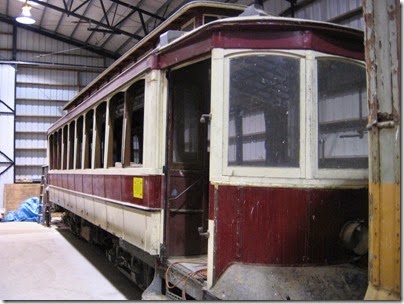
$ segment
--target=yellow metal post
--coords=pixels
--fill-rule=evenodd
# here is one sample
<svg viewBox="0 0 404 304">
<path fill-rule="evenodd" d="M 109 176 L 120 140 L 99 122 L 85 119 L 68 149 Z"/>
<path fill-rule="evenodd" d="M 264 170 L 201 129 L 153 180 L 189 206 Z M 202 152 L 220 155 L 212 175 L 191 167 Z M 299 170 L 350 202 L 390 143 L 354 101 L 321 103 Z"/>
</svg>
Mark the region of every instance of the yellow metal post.
<svg viewBox="0 0 404 304">
<path fill-rule="evenodd" d="M 365 45 L 367 73 L 369 116 L 369 212 L 369 284 L 365 300 L 401 300 L 401 282 L 400 273 L 401 269 L 400 238 L 400 143 L 401 71 L 400 67 L 401 57 L 400 49 L 401 43 L 401 9 L 399 0 L 363 0 L 365 26 Z"/>
</svg>

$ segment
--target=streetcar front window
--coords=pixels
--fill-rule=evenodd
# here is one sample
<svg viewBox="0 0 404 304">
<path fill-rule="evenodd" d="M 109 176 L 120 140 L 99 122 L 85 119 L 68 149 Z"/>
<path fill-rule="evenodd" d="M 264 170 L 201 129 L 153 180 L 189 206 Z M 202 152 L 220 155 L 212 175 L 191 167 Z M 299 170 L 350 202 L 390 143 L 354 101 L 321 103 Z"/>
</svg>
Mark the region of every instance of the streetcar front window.
<svg viewBox="0 0 404 304">
<path fill-rule="evenodd" d="M 366 89 L 366 72 L 364 67 L 355 63 L 334 59 L 327 58 L 325 59 L 319 59 L 317 64 L 318 82 L 318 164 L 319 168 L 342 168 L 363 169 L 368 167 L 368 146 L 366 125 L 368 112 L 367 108 Z"/>
<path fill-rule="evenodd" d="M 300 59 L 285 56 L 265 55 L 255 55 L 234 58 L 230 60 L 230 83 L 228 151 L 228 165 L 235 166 L 282 167 L 299 167 L 300 121 L 299 117 L 300 75 Z"/>
</svg>

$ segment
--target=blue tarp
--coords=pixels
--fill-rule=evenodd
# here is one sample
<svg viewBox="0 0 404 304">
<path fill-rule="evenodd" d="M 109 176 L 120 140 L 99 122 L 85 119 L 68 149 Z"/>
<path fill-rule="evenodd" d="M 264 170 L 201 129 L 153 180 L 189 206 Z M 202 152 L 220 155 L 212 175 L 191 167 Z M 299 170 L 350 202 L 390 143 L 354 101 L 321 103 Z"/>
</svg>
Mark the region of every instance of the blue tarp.
<svg viewBox="0 0 404 304">
<path fill-rule="evenodd" d="M 37 197 L 33 197 L 28 199 L 21 203 L 17 211 L 11 211 L 6 214 L 2 221 L 5 222 L 21 221 L 32 222 L 36 222 L 39 210 L 39 198 Z"/>
</svg>

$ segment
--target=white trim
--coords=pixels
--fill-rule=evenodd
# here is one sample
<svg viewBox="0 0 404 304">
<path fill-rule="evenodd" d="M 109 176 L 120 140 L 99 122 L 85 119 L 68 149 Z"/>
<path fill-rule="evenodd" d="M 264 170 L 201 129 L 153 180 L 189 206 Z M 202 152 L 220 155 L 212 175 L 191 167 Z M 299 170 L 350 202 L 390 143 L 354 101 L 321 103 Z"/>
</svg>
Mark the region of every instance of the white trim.
<svg viewBox="0 0 404 304">
<path fill-rule="evenodd" d="M 306 120 L 307 118 L 306 127 L 306 132 L 305 143 L 307 155 L 305 156 L 306 160 L 306 167 L 305 178 L 314 178 L 314 173 L 316 170 L 317 153 L 314 148 L 316 144 L 317 137 L 313 136 L 317 129 L 317 122 L 315 118 L 317 115 L 317 108 L 316 104 L 317 92 L 313 87 L 313 85 L 316 80 L 315 61 L 315 57 L 312 51 L 306 51 L 306 79 L 308 84 L 306 91 L 306 99 L 305 103 L 306 107 Z"/>
<path fill-rule="evenodd" d="M 268 55 L 273 56 L 280 55 L 289 57 L 299 59 L 300 78 L 299 115 L 300 120 L 299 135 L 300 143 L 305 137 L 305 80 L 305 62 L 304 57 L 297 52 L 265 50 L 238 50 L 234 51 L 228 51 L 224 52 L 224 71 L 223 86 L 224 90 L 223 95 L 223 111 L 222 115 L 223 127 L 223 132 L 222 137 L 223 141 L 222 150 L 223 167 L 222 174 L 226 176 L 263 177 L 286 177 L 299 178 L 304 177 L 305 167 L 305 145 L 299 144 L 299 167 L 294 168 L 284 167 L 245 167 L 227 166 L 228 160 L 228 146 L 229 120 L 228 116 L 229 100 L 230 59 L 250 55 Z"/>
<path fill-rule="evenodd" d="M 212 50 L 211 71 L 211 111 L 212 115 L 211 120 L 210 153 L 210 166 L 209 170 L 210 180 L 213 181 L 219 179 L 222 175 L 223 168 L 222 155 L 223 144 L 222 142 L 223 134 L 226 134 L 225 131 L 227 129 L 226 125 L 223 125 L 222 120 L 224 108 L 222 103 L 225 88 L 225 84 L 222 85 L 224 77 L 224 60 L 225 50 L 216 48 Z"/>
<path fill-rule="evenodd" d="M 213 220 L 208 220 L 208 229 L 209 235 L 208 242 L 207 263 L 207 288 L 210 289 L 213 285 L 213 280 L 214 262 L 214 258 L 215 254 L 214 250 L 215 246 L 214 247 L 215 241 L 215 234 L 216 236 L 215 229 L 215 221 Z"/>
<path fill-rule="evenodd" d="M 323 188 L 327 187 L 358 188 L 366 186 L 368 182 L 368 169 L 318 169 L 318 145 L 317 141 L 318 133 L 317 82 L 317 58 L 321 57 L 338 58 L 345 61 L 355 62 L 363 66 L 365 64 L 360 61 L 313 51 L 267 50 L 252 50 L 248 49 L 232 50 L 226 50 L 217 48 L 212 50 L 212 74 L 211 109 L 212 116 L 211 125 L 212 133 L 210 151 L 210 180 L 213 184 L 249 186 L 298 187 L 306 188 L 319 187 Z M 289 56 L 301 58 L 300 71 L 301 75 L 300 110 L 300 168 L 268 168 L 227 166 L 228 150 L 228 137 L 229 127 L 228 116 L 229 94 L 229 59 L 240 56 L 246 55 L 250 53 Z"/>
<path fill-rule="evenodd" d="M 143 159 L 142 168 L 123 168 L 126 169 L 134 169 L 135 171 L 154 172 L 148 174 L 162 174 L 163 167 L 165 163 L 166 129 L 167 94 L 167 81 L 164 71 L 157 70 L 153 70 L 149 73 L 147 73 L 145 80 L 145 94 L 143 132 Z"/>
</svg>

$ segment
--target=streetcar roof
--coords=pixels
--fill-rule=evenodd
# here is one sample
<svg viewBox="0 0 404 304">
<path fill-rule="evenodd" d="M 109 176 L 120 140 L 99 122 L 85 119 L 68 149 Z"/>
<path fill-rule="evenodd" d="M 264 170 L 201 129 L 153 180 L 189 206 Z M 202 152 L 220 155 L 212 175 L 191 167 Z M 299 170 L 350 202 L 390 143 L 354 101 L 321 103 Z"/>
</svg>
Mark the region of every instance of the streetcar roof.
<svg viewBox="0 0 404 304">
<path fill-rule="evenodd" d="M 99 87 L 104 84 L 106 78 L 116 70 L 124 70 L 141 59 L 151 51 L 161 51 L 170 47 L 178 42 L 191 36 L 196 32 L 203 31 L 220 24 L 225 25 L 249 22 L 271 22 L 283 26 L 310 28 L 323 28 L 330 31 L 343 32 L 347 32 L 362 35 L 362 31 L 345 26 L 326 22 L 312 20 L 282 17 L 269 14 L 256 16 L 239 16 L 246 8 L 246 6 L 208 1 L 197 1 L 188 3 L 177 11 L 117 60 L 82 90 L 69 102 L 64 106 L 64 110 L 69 110 L 82 103 L 91 95 L 91 89 Z M 206 9 L 216 9 L 219 15 L 220 11 L 235 15 L 204 24 L 184 34 L 165 45 L 157 46 L 161 34 L 166 32 L 171 29 L 170 25 L 174 23 L 178 26 L 178 21 L 188 14 L 188 19 L 181 19 L 183 25 L 197 15 L 202 16 L 206 13 Z"/>
<path fill-rule="evenodd" d="M 242 13 L 245 10 L 246 6 L 237 4 L 222 3 L 211 1 L 193 1 L 183 6 L 152 31 L 136 44 L 98 76 L 83 89 L 69 102 L 64 106 L 64 110 L 71 108 L 77 99 L 84 95 L 92 86 L 101 81 L 103 77 L 124 63 L 132 56 L 140 51 L 144 48 L 148 49 L 150 44 L 157 44 L 160 36 L 159 35 L 170 29 L 170 25 L 179 22 L 184 24 L 193 19 L 197 15 L 201 15 L 205 14 L 207 9 L 212 9 L 220 12 L 229 14 L 232 11 L 234 15 Z M 187 20 L 180 20 L 185 16 L 189 15 Z M 148 51 L 144 50 L 142 56 Z"/>
</svg>

